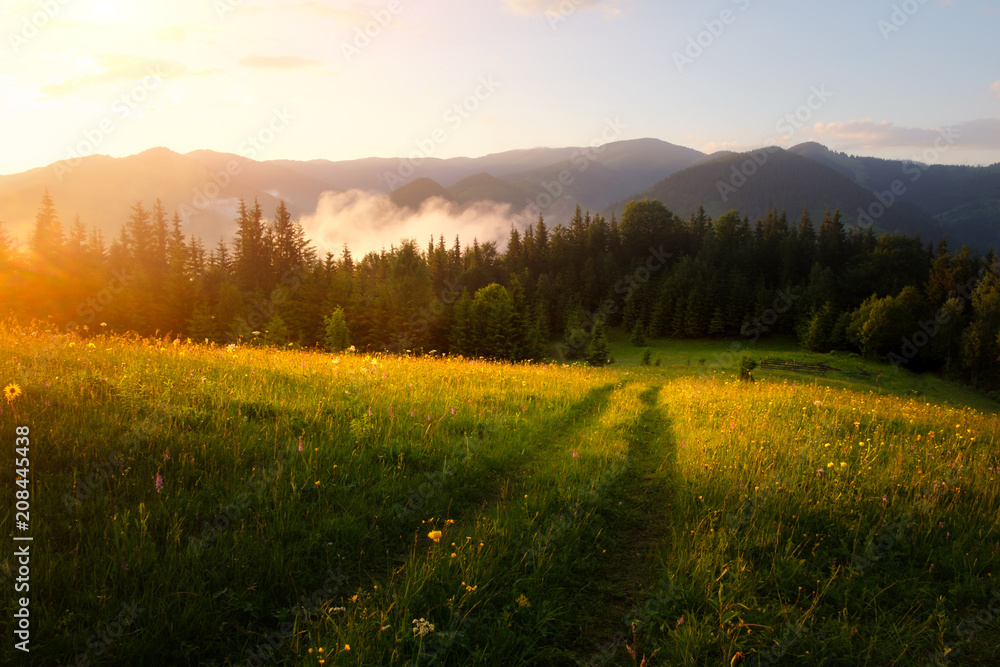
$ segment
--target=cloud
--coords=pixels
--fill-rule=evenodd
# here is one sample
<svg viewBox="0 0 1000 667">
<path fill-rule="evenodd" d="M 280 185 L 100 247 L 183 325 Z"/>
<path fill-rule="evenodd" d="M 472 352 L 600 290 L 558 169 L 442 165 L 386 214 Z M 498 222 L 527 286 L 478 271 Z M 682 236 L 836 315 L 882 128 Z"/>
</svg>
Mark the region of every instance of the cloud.
<svg viewBox="0 0 1000 667">
<path fill-rule="evenodd" d="M 300 220 L 306 234 L 320 250 L 338 253 L 345 243 L 356 256 L 396 245 L 403 239 L 414 239 L 422 246 L 431 238 L 437 238 L 441 233 L 449 240 L 459 233 L 464 243 L 471 243 L 474 237 L 481 242 L 492 241 L 503 242 L 507 237 L 512 224 L 522 227 L 531 222 L 529 218 L 513 213 L 509 205 L 481 202 L 463 206 L 437 198 L 428 199 L 418 211 L 398 207 L 384 194 L 357 190 L 344 192 L 324 192 L 321 196 L 315 213 L 302 215 Z"/>
<path fill-rule="evenodd" d="M 935 145 L 944 133 L 955 137 L 953 150 L 979 150 L 1000 148 L 1000 119 L 985 119 L 966 121 L 944 128 L 915 128 L 898 126 L 888 121 L 876 123 L 871 118 L 844 122 L 817 123 L 811 128 L 818 139 L 834 141 L 840 149 L 926 149 Z"/>
<path fill-rule="evenodd" d="M 73 79 L 59 81 L 41 86 L 39 91 L 51 97 L 58 97 L 78 91 L 102 87 L 112 87 L 122 83 L 134 83 L 151 76 L 175 78 L 188 72 L 188 68 L 179 62 L 153 59 L 119 54 L 106 54 L 96 56 L 98 70 Z"/>
<path fill-rule="evenodd" d="M 993 83 L 990 89 L 998 100 L 1000 100 L 1000 81 L 996 81 L 998 82 Z"/>
<path fill-rule="evenodd" d="M 313 66 L 322 64 L 321 61 L 295 56 L 269 56 L 251 55 L 238 60 L 238 64 L 246 67 L 267 68 L 288 69 Z"/>
<path fill-rule="evenodd" d="M 567 6 L 571 6 L 576 10 L 582 10 L 603 9 L 606 16 L 616 16 L 622 12 L 616 5 L 628 3 L 632 0 L 502 0 L 508 9 L 518 15 L 532 15 L 545 14 L 549 12 L 554 12 L 565 15 Z"/>
</svg>

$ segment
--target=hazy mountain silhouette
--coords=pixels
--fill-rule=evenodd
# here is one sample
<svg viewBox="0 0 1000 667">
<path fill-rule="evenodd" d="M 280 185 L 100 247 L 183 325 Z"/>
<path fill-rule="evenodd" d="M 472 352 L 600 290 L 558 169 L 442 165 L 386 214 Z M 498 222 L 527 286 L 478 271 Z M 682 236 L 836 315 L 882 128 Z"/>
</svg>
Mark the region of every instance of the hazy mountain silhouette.
<svg viewBox="0 0 1000 667">
<path fill-rule="evenodd" d="M 565 223 L 577 205 L 592 212 L 620 213 L 630 198 L 655 198 L 685 217 L 703 204 L 713 217 L 733 207 L 754 218 L 775 205 L 796 217 L 806 204 L 818 221 L 824 207 L 840 208 L 848 224 L 879 201 L 873 191 L 885 192 L 899 179 L 907 186 L 904 194 L 872 221 L 879 230 L 917 232 L 935 240 L 944 230 L 955 243 L 968 242 L 981 250 L 996 243 L 1000 226 L 1000 164 L 989 167 L 923 166 L 892 160 L 850 156 L 811 142 L 771 153 L 740 188 L 740 169 L 754 154 L 720 151 L 711 155 L 651 138 L 613 142 L 600 147 L 536 148 L 508 151 L 476 158 L 422 159 L 376 158 L 342 161 L 253 160 L 237 155 L 201 150 L 182 155 L 160 147 L 121 159 L 98 155 L 0 177 L 0 220 L 22 243 L 27 239 L 43 191 L 48 188 L 65 228 L 77 214 L 86 226 L 97 225 L 109 241 L 117 235 L 137 199 L 149 206 L 158 197 L 171 215 L 177 210 L 185 224 L 185 232 L 213 245 L 220 237 L 233 238 L 238 200 L 259 201 L 267 217 L 272 216 L 280 198 L 285 200 L 293 216 L 315 211 L 322 192 L 360 190 L 390 196 L 399 207 L 416 208 L 433 196 L 466 205 L 485 200 L 509 205 L 517 213 L 531 206 L 552 224 Z"/>
</svg>

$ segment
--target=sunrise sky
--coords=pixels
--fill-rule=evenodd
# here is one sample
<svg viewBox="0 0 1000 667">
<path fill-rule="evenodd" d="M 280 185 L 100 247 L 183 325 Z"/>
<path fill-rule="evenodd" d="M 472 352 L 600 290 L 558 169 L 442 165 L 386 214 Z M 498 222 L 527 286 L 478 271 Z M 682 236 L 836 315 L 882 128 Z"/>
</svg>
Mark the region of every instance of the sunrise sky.
<svg viewBox="0 0 1000 667">
<path fill-rule="evenodd" d="M 154 3 L 131 0 L 12 0 L 0 12 L 0 173 L 14 173 L 70 157 L 73 151 L 125 156 L 159 145 L 181 152 L 205 148 L 263 159 L 341 159 L 406 156 L 420 143 L 438 157 L 475 156 L 517 148 L 588 145 L 598 139 L 609 117 L 626 126 L 622 139 L 653 137 L 708 152 L 816 140 L 838 150 L 881 157 L 918 158 L 938 143 L 938 163 L 991 164 L 1000 159 L 1000 0 L 850 0 L 834 3 L 746 0 L 677 3 L 648 0 L 406 0 L 345 1 L 181 0 Z M 949 144 L 937 140 L 944 127 L 951 127 Z"/>
</svg>

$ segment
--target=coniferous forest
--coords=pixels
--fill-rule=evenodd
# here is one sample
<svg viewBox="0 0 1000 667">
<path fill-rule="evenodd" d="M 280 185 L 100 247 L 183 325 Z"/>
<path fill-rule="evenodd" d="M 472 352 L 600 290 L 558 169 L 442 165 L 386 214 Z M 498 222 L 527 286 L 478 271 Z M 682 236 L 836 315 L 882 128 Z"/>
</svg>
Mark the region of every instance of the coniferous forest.
<svg viewBox="0 0 1000 667">
<path fill-rule="evenodd" d="M 656 201 L 630 202 L 620 220 L 582 212 L 555 224 L 542 218 L 524 229 L 512 228 L 506 245 L 439 236 L 425 241 L 409 240 L 357 258 L 346 245 L 340 253 L 319 254 L 282 202 L 273 213 L 242 200 L 235 221 L 235 239 L 207 249 L 201 239 L 185 236 L 179 214 L 167 212 L 159 202 L 134 204 L 117 237 L 109 241 L 77 219 L 65 227 L 48 193 L 41 200 L 29 244 L 18 249 L 6 235 L 0 237 L 0 275 L 11 298 L 9 315 L 24 321 L 39 319 L 84 334 L 105 329 L 200 341 L 306 347 L 336 351 L 351 346 L 372 351 L 426 351 L 511 360 L 603 360 L 592 352 L 610 326 L 626 330 L 637 345 L 645 338 L 735 338 L 750 344 L 765 335 L 795 336 L 807 350 L 849 350 L 914 371 L 936 371 L 990 392 L 1000 387 L 1000 288 L 996 255 L 898 234 L 877 235 L 870 229 L 846 228 L 838 211 L 826 211 L 818 222 L 805 209 L 796 218 L 776 209 L 753 221 L 733 209 L 713 220 L 702 211 L 683 220 Z"/>
</svg>

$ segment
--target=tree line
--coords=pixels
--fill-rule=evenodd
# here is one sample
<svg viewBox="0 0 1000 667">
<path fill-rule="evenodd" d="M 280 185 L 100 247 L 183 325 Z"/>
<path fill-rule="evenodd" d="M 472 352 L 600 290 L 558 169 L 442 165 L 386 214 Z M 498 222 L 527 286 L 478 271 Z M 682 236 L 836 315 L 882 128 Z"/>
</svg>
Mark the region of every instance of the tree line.
<svg viewBox="0 0 1000 667">
<path fill-rule="evenodd" d="M 510 360 L 571 359 L 607 360 L 606 329 L 623 327 L 639 345 L 648 337 L 685 338 L 727 337 L 753 342 L 765 335 L 793 335 L 810 351 L 851 350 L 917 371 L 935 370 L 987 389 L 1000 387 L 1000 292 L 996 252 L 978 255 L 965 245 L 953 253 L 946 240 L 924 243 L 921 238 L 845 226 L 838 211 L 825 211 L 817 225 L 806 207 L 795 221 L 776 208 L 754 221 L 732 209 L 714 220 L 701 209 L 684 220 L 653 199 L 629 203 L 619 220 L 577 210 L 568 222 L 550 227 L 543 217 L 519 230 L 513 226 L 503 250 L 494 241 L 447 242 L 442 234 L 423 245 L 409 239 L 356 259 L 348 248 L 320 255 L 282 201 L 269 218 L 257 203 L 239 202 L 233 241 L 206 249 L 200 238 L 184 236 L 180 216 L 168 214 L 160 202 L 134 204 L 117 237 L 108 244 L 96 228 L 88 230 L 78 218 L 64 231 L 49 194 L 43 196 L 27 247 L 18 249 L 0 229 L 0 276 L 6 288 L 9 316 L 48 319 L 57 325 L 92 332 L 99 324 L 149 335 L 182 335 L 197 340 L 341 349 L 346 347 L 397 352 L 422 350 Z"/>
</svg>

